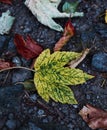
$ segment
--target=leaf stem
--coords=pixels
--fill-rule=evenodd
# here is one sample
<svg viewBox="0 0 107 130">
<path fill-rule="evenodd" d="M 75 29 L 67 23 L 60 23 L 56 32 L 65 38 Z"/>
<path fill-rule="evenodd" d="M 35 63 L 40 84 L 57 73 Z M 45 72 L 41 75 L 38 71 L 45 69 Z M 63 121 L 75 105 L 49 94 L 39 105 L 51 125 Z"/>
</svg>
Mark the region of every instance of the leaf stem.
<svg viewBox="0 0 107 130">
<path fill-rule="evenodd" d="M 15 67 L 11 67 L 0 70 L 0 73 L 8 70 L 18 69 L 22 69 L 29 70 L 29 71 L 36 72 L 35 70 L 25 67 L 19 66 Z"/>
</svg>

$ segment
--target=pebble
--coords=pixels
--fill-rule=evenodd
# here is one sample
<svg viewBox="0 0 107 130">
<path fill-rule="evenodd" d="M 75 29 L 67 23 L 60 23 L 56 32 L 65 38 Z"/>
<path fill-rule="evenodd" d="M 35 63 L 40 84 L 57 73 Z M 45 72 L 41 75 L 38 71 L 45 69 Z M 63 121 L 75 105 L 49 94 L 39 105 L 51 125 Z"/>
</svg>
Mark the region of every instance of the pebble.
<svg viewBox="0 0 107 130">
<path fill-rule="evenodd" d="M 37 113 L 38 113 L 39 116 L 44 114 L 44 110 L 40 109 L 39 109 Z"/>
<path fill-rule="evenodd" d="M 16 126 L 16 121 L 14 120 L 7 120 L 6 125 L 10 130 L 13 129 L 11 130 L 15 130 Z"/>
<path fill-rule="evenodd" d="M 12 58 L 12 62 L 17 66 L 21 66 L 21 61 L 19 57 L 16 56 Z"/>
<path fill-rule="evenodd" d="M 36 101 L 37 99 L 37 95 L 35 94 L 33 94 L 30 96 L 31 100 Z"/>
<path fill-rule="evenodd" d="M 96 54 L 95 54 L 92 59 L 92 67 L 96 70 L 102 72 L 107 72 L 107 54 L 106 53 L 102 53 L 100 52 Z"/>
<path fill-rule="evenodd" d="M 29 33 L 33 30 L 30 28 L 26 28 L 22 31 L 25 33 Z"/>
<path fill-rule="evenodd" d="M 89 99 L 91 98 L 90 95 L 86 95 L 86 99 L 90 100 Z"/>
<path fill-rule="evenodd" d="M 73 105 L 73 106 L 76 110 L 78 107 L 78 105 Z"/>
</svg>

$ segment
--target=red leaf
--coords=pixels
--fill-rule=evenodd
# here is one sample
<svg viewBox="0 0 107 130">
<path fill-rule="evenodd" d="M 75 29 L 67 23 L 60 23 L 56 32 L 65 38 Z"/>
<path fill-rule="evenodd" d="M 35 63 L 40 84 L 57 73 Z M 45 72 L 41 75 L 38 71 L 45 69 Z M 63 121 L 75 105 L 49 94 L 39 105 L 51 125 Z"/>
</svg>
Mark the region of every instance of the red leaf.
<svg viewBox="0 0 107 130">
<path fill-rule="evenodd" d="M 12 4 L 12 0 L 0 0 L 0 2 L 2 2 L 8 4 Z"/>
<path fill-rule="evenodd" d="M 61 50 L 61 49 L 69 40 L 73 35 L 74 37 L 75 31 L 75 30 L 71 22 L 71 20 L 68 20 L 65 26 L 65 27 L 63 35 L 55 45 L 54 50 L 54 51 L 58 51 Z"/>
<path fill-rule="evenodd" d="M 0 59 L 0 70 L 11 67 L 13 66 L 11 62 L 8 62 L 3 59 Z"/>
<path fill-rule="evenodd" d="M 101 109 L 95 107 L 87 104 L 87 105 L 82 108 L 79 113 L 82 117 L 84 121 L 86 121 L 88 123 L 89 127 L 93 129 L 97 129 L 102 128 L 103 129 L 107 129 L 107 111 L 105 111 Z"/>
<path fill-rule="evenodd" d="M 22 36 L 18 34 L 16 34 L 14 40 L 14 42 L 17 48 L 18 53 L 21 55 L 23 55 L 21 56 L 28 60 L 34 58 L 36 58 L 43 50 L 43 48 L 29 36 L 28 35 L 25 41 L 23 37 L 24 36 Z"/>
</svg>

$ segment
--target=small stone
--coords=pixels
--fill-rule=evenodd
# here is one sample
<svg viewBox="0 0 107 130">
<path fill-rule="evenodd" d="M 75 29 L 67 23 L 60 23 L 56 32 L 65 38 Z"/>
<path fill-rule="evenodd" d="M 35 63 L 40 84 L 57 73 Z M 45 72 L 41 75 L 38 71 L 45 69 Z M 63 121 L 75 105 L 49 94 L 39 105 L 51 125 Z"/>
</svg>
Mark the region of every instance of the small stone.
<svg viewBox="0 0 107 130">
<path fill-rule="evenodd" d="M 15 130 L 16 126 L 16 121 L 14 120 L 9 120 L 6 122 L 6 126 L 10 129 Z"/>
<path fill-rule="evenodd" d="M 73 106 L 76 110 L 78 107 L 78 105 L 73 105 Z"/>
<path fill-rule="evenodd" d="M 97 96 L 97 100 L 98 99 L 101 97 Z"/>
<path fill-rule="evenodd" d="M 31 100 L 36 101 L 37 99 L 37 95 L 35 94 L 33 94 L 30 96 Z"/>
<path fill-rule="evenodd" d="M 32 31 L 32 29 L 30 28 L 26 28 L 22 31 L 25 33 L 28 33 Z"/>
<path fill-rule="evenodd" d="M 88 99 L 90 99 L 90 95 L 86 95 L 86 99 L 90 100 Z"/>
<path fill-rule="evenodd" d="M 12 62 L 17 66 L 21 66 L 21 61 L 19 57 L 16 56 L 12 58 Z"/>
<path fill-rule="evenodd" d="M 44 114 L 44 110 L 39 109 L 37 113 L 39 114 L 37 115 L 43 115 Z"/>
<path fill-rule="evenodd" d="M 107 72 L 107 54 L 105 53 L 100 53 L 102 52 L 95 54 L 92 59 L 92 67 L 98 71 L 103 72 Z"/>
</svg>

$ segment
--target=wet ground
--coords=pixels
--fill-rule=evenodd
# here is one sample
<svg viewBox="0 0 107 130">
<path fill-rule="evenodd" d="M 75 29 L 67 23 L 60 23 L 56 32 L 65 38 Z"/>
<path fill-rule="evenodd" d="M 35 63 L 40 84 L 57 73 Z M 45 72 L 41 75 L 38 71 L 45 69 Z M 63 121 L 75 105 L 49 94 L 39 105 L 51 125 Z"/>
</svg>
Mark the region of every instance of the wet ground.
<svg viewBox="0 0 107 130">
<path fill-rule="evenodd" d="M 3 130 L 48 130 L 91 130 L 78 114 L 79 111 L 84 104 L 88 103 L 106 110 L 107 108 L 107 67 L 106 69 L 107 63 L 107 24 L 105 24 L 104 19 L 102 15 L 107 7 L 107 0 L 82 0 L 78 8 L 78 11 L 83 11 L 85 15 L 81 18 L 73 18 L 72 22 L 75 27 L 76 31 L 76 35 L 70 40 L 68 44 L 64 46 L 62 50 L 75 51 L 79 52 L 88 47 L 92 49 L 85 59 L 78 67 L 90 74 L 95 75 L 95 78 L 82 85 L 75 86 L 71 86 L 72 89 L 79 104 L 77 105 L 71 105 L 56 103 L 52 101 L 50 103 L 46 103 L 38 96 L 37 92 L 26 92 L 22 85 L 14 85 L 18 82 L 25 81 L 25 80 L 33 78 L 33 73 L 26 70 L 21 70 L 21 69 L 3 72 L 4 73 L 0 73 L 0 129 Z M 16 18 L 13 26 L 11 31 L 10 31 L 9 35 L 0 35 L 0 57 L 7 59 L 9 59 L 16 64 L 23 66 L 29 67 L 32 61 L 28 61 L 24 59 L 18 54 L 13 42 L 13 38 L 15 33 L 21 34 L 25 36 L 29 34 L 40 44 L 45 48 L 49 48 L 52 50 L 55 44 L 58 40 L 61 37 L 62 33 L 54 31 L 40 24 L 37 20 L 31 13 L 24 4 L 24 0 L 17 0 L 19 1 L 14 0 L 13 4 L 12 6 L 3 4 L 0 3 L 0 14 L 6 10 L 10 10 L 11 14 Z M 65 23 L 66 23 L 67 19 L 57 19 L 56 21 L 64 27 Z M 11 53 L 11 54 L 7 56 L 7 52 Z"/>
</svg>

